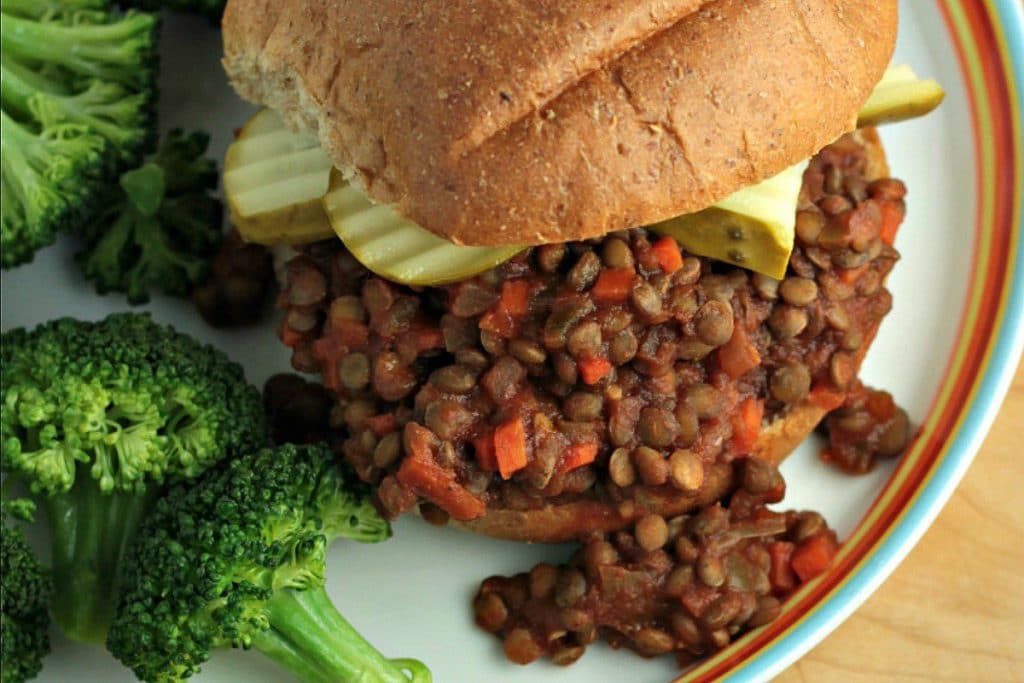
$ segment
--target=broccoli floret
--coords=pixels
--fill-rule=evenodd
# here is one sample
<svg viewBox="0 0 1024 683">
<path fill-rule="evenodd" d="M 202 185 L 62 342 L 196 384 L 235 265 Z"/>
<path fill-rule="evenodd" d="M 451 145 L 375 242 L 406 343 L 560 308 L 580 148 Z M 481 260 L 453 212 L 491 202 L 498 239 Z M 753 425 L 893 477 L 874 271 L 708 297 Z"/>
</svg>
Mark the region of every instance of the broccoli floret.
<svg viewBox="0 0 1024 683">
<path fill-rule="evenodd" d="M 98 195 L 95 185 L 105 177 L 106 151 L 109 143 L 82 126 L 66 125 L 53 126 L 41 133 L 14 120 L 1 110 L 2 132 L 0 139 L 0 262 L 0 266 L 7 268 L 30 261 L 37 250 L 52 243 L 59 232 L 68 228 L 77 220 L 90 212 Z"/>
<path fill-rule="evenodd" d="M 212 22 L 219 22 L 225 8 L 226 0 L 126 0 L 123 4 L 132 6 L 149 11 L 157 11 L 161 9 L 166 9 L 174 11 L 201 15 L 206 17 Z"/>
<path fill-rule="evenodd" d="M 55 590 L 53 617 L 69 637 L 84 641 L 102 641 L 112 610 L 120 557 L 154 499 L 176 480 L 195 477 L 221 459 L 249 451 L 266 442 L 259 393 L 246 382 L 241 368 L 217 350 L 139 314 L 117 314 L 95 323 L 62 318 L 29 331 L 19 328 L 0 335 L 0 439 L 3 470 L 29 487 L 48 514 L 52 540 L 52 568 Z"/>
<path fill-rule="evenodd" d="M 216 188 L 218 176 L 215 162 L 203 156 L 208 144 L 208 136 L 201 133 L 186 134 L 175 129 L 168 135 L 157 152 L 140 167 L 121 175 L 118 195 L 110 201 L 97 220 L 82 230 L 85 246 L 78 256 L 86 278 L 94 280 L 99 293 L 114 291 L 125 292 L 131 304 L 148 302 L 152 290 L 175 296 L 185 296 L 207 277 L 210 258 L 222 240 L 222 205 L 212 193 Z"/>
<path fill-rule="evenodd" d="M 51 650 L 48 635 L 49 617 L 48 610 L 52 589 L 49 577 L 39 562 L 25 538 L 20 528 L 8 524 L 8 514 L 28 520 L 33 507 L 26 501 L 12 501 L 0 504 L 0 524 L 2 528 L 0 539 L 0 679 L 5 683 L 19 683 L 35 677 L 41 669 L 43 657 Z"/>
<path fill-rule="evenodd" d="M 324 589 L 326 549 L 338 536 L 371 543 L 387 538 L 389 527 L 372 506 L 368 488 L 324 446 L 286 446 L 234 460 L 206 474 L 193 487 L 178 487 L 158 502 L 125 562 L 124 582 L 107 642 L 109 650 L 143 680 L 165 682 L 183 680 L 198 672 L 214 647 L 256 648 L 304 682 L 427 683 L 431 673 L 417 660 L 387 660 L 355 631 L 336 609 Z"/>
<path fill-rule="evenodd" d="M 154 144 L 158 26 L 157 16 L 140 12 L 116 13 L 99 0 L 0 0 L 0 39 L 0 99 L 3 115 L 2 184 L 3 194 L 0 266 L 7 268 L 29 261 L 37 249 L 52 243 L 57 233 L 90 218 L 103 200 L 101 196 L 114 177 L 136 164 Z"/>
</svg>

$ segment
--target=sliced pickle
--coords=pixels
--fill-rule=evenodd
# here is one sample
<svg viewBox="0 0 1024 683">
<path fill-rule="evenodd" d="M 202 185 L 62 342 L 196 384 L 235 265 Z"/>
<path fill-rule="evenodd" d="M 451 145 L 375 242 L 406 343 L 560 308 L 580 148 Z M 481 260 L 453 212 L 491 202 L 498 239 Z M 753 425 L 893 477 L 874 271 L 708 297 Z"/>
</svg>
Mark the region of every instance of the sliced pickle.
<svg viewBox="0 0 1024 683">
<path fill-rule="evenodd" d="M 758 184 L 739 191 L 711 207 L 694 213 L 682 215 L 650 226 L 651 230 L 674 237 L 687 252 L 731 263 L 781 280 L 785 274 L 793 244 L 796 208 L 806 162 L 802 162 Z"/>
<path fill-rule="evenodd" d="M 265 244 L 289 243 L 296 244 L 328 238 L 334 235 L 329 222 L 323 212 L 321 198 L 327 192 L 332 163 L 315 138 L 290 131 L 276 112 L 266 108 L 255 115 L 245 126 L 227 152 L 223 180 L 226 198 L 233 222 L 245 240 Z"/>
<path fill-rule="evenodd" d="M 945 94 L 941 86 L 934 80 L 920 80 L 909 65 L 899 65 L 888 68 L 858 115 L 857 127 L 871 126 L 900 121 L 925 115 L 933 110 L 943 101 Z"/>
<path fill-rule="evenodd" d="M 330 189 L 323 199 L 323 205 L 335 232 L 355 258 L 371 271 L 391 281 L 408 285 L 429 286 L 464 280 L 496 266 L 522 251 L 524 247 L 481 247 L 456 245 L 432 233 L 403 217 L 392 206 L 373 203 L 344 180 L 336 169 L 330 176 Z"/>
<path fill-rule="evenodd" d="M 313 137 L 291 132 L 277 113 L 264 109 L 249 121 L 229 149 L 225 163 L 224 186 L 232 218 L 246 240 L 268 244 L 298 244 L 328 238 L 335 233 L 368 269 L 390 280 L 411 285 L 438 285 L 467 278 L 494 267 L 520 251 L 524 247 L 472 247 L 455 245 L 400 216 L 391 206 L 374 204 L 344 180 Z M 793 245 L 796 207 L 806 161 L 756 185 L 739 191 L 711 207 L 650 226 L 656 232 L 673 236 L 688 252 L 730 263 L 777 278 L 784 277 Z M 934 80 L 919 80 L 908 65 L 888 69 L 858 116 L 858 126 L 877 125 L 923 115 L 936 108 L 945 95 Z"/>
</svg>

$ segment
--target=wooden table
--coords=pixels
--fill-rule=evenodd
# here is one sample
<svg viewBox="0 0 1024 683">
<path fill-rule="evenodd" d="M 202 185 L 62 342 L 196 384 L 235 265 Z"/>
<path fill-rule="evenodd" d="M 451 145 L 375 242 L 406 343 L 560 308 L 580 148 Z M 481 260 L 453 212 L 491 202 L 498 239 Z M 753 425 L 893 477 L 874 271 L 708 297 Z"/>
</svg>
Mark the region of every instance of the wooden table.
<svg viewBox="0 0 1024 683">
<path fill-rule="evenodd" d="M 1020 366 L 994 427 L 964 479 L 937 520 L 917 546 L 879 590 L 835 632 L 776 680 L 782 683 L 847 683 L 960 681 L 981 683 L 1024 682 L 1024 459 L 1024 365 Z"/>
</svg>

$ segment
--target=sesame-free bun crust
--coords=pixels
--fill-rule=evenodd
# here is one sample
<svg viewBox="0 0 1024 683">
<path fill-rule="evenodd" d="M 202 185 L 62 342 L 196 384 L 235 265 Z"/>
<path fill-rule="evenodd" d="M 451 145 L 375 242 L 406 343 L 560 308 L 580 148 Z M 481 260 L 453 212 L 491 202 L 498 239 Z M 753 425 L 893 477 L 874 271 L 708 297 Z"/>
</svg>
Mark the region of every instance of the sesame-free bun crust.
<svg viewBox="0 0 1024 683">
<path fill-rule="evenodd" d="M 614 502 L 593 497 L 565 504 L 549 504 L 542 508 L 528 511 L 489 507 L 485 516 L 469 521 L 449 521 L 451 525 L 474 532 L 510 540 L 553 543 L 582 538 L 594 532 L 606 533 L 628 527 L 646 514 L 657 513 L 669 518 L 714 503 L 736 487 L 736 467 L 730 464 L 718 463 L 705 472 L 705 485 L 694 495 L 667 492 L 669 487 L 645 492 L 634 501 L 634 505 L 623 507 Z M 773 421 L 763 426 L 753 451 L 754 455 L 778 465 L 810 435 L 826 415 L 826 411 L 806 400 L 791 406 Z M 889 176 L 882 146 L 875 129 L 863 129 L 857 133 L 868 149 L 867 179 Z M 877 326 L 865 332 L 865 342 L 857 352 L 856 359 L 858 368 L 877 332 Z"/>
<path fill-rule="evenodd" d="M 884 71 L 896 38 L 896 0 L 620 0 L 616 2 L 464 0 L 420 4 L 403 0 L 229 0 L 224 17 L 225 68 L 241 96 L 280 111 L 293 126 L 314 131 L 338 167 L 377 202 L 392 203 L 418 224 L 457 243 L 495 245 L 559 242 L 582 239 L 700 209 L 804 159 L 855 126 L 857 112 Z"/>
</svg>

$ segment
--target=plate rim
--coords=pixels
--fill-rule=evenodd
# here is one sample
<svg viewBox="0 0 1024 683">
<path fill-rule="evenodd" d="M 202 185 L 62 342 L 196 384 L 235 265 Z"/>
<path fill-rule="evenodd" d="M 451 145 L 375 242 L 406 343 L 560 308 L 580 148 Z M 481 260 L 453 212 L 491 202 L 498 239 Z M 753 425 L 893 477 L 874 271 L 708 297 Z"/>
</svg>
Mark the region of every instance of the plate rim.
<svg viewBox="0 0 1024 683">
<path fill-rule="evenodd" d="M 987 288 L 978 289 L 992 273 L 980 268 L 995 251 L 976 249 L 972 265 L 972 286 L 962 311 L 961 340 L 951 353 L 947 373 L 968 351 L 963 333 L 978 334 L 978 319 L 971 328 L 966 323 L 976 307 L 985 303 L 991 317 L 991 333 L 983 340 L 978 365 L 955 378 L 947 376 L 922 424 L 944 418 L 940 425 L 953 425 L 949 436 L 906 491 L 906 501 L 895 509 L 879 510 L 879 502 L 912 475 L 901 463 L 852 535 L 857 548 L 864 546 L 863 533 L 876 531 L 860 555 L 845 563 L 840 559 L 833 571 L 807 585 L 789 600 L 783 619 L 750 634 L 676 679 L 676 683 L 693 683 L 716 680 L 734 683 L 767 680 L 777 675 L 817 645 L 869 598 L 910 552 L 941 511 L 976 456 L 1004 400 L 1024 351 L 1024 190 L 1011 184 L 1014 177 L 1024 182 L 1024 85 L 1024 57 L 1024 7 L 1015 0 L 986 0 L 976 4 L 942 0 L 938 4 L 956 55 L 960 74 L 967 89 L 977 170 L 978 204 L 975 230 L 982 240 L 998 234 L 993 228 L 1003 227 L 1008 245 L 1000 295 L 994 298 Z M 988 135 L 998 114 L 1009 144 L 997 146 Z M 952 413 L 942 403 L 944 394 L 965 378 Z M 996 169 L 1009 172 L 1011 182 L 985 184 Z M 918 434 L 916 449 L 922 452 L 938 428 L 932 426 L 931 432 Z M 873 515 L 892 514 L 889 520 L 867 522 Z M 979 29 L 990 33 L 988 42 L 980 42 Z M 993 206 L 1008 211 L 1003 216 Z M 995 113 L 988 107 L 1001 105 Z M 981 92 L 989 99 L 979 101 Z M 989 105 L 980 112 L 979 104 Z"/>
</svg>

